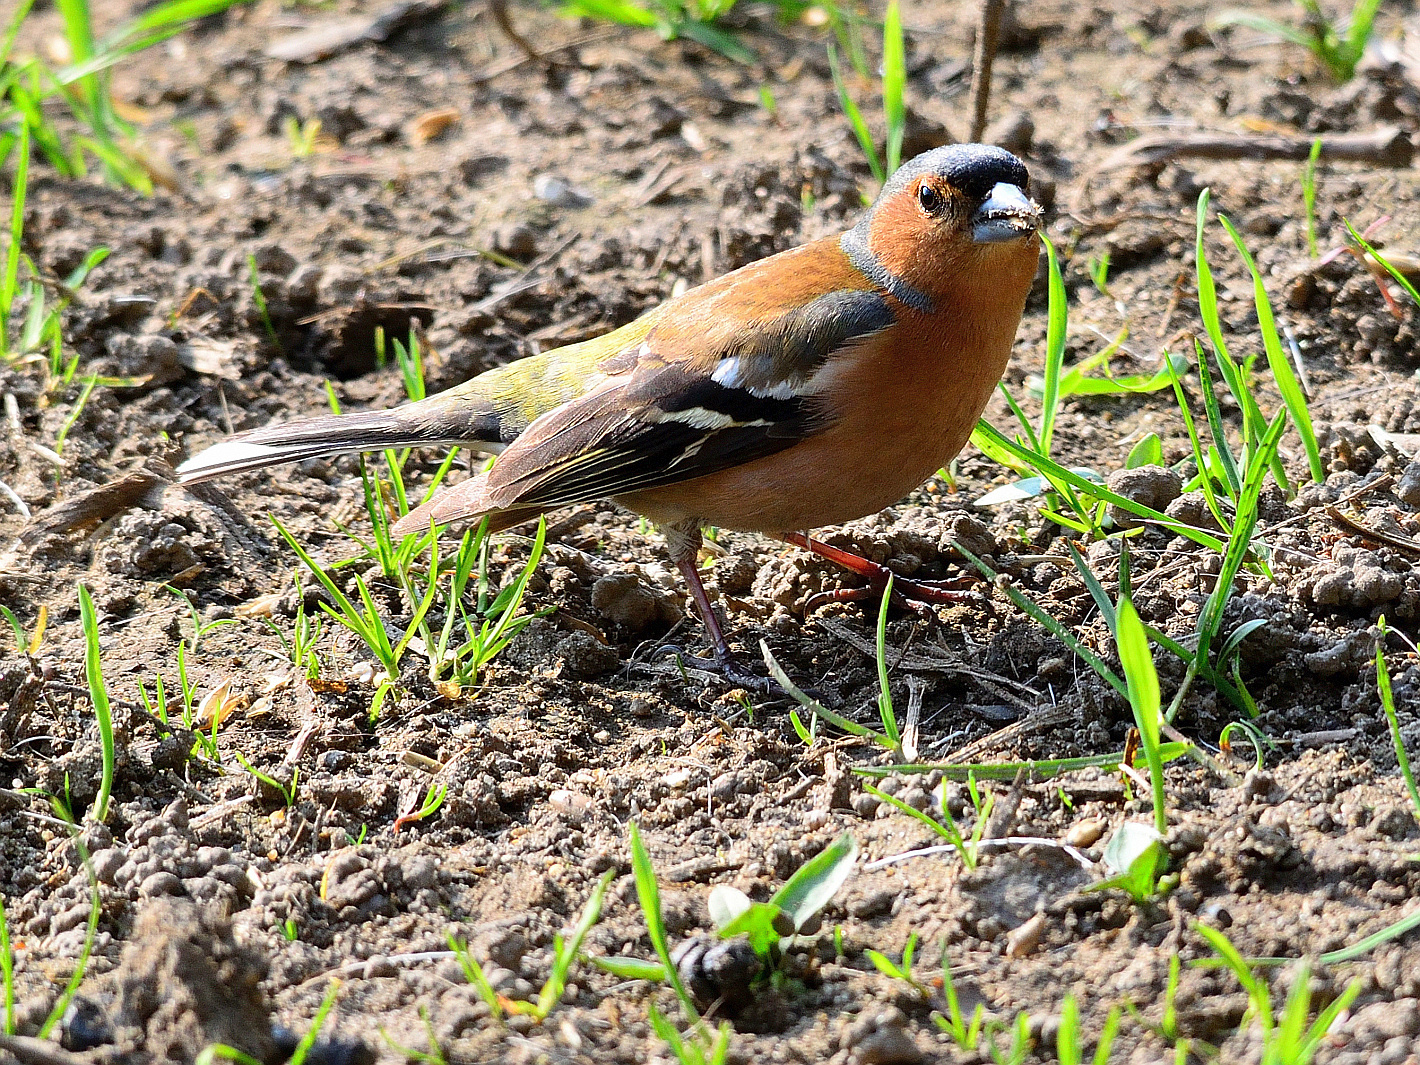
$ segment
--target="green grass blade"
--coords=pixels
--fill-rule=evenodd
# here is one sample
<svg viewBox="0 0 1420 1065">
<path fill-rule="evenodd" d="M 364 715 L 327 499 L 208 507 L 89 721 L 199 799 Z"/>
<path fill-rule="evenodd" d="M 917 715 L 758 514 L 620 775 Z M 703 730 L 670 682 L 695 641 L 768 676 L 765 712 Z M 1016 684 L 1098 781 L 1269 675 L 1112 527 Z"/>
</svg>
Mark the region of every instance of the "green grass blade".
<svg viewBox="0 0 1420 1065">
<path fill-rule="evenodd" d="M 1074 544 L 1067 542 L 1067 547 L 1075 566 L 1098 608 L 1101 612 L 1111 633 L 1116 632 L 1116 612 L 1115 607 L 1102 585 Z"/>
<path fill-rule="evenodd" d="M 1196 211 L 1195 244 L 1196 261 L 1195 265 L 1196 281 L 1201 316 L 1207 334 L 1216 352 L 1227 353 L 1226 344 L 1222 335 L 1218 306 L 1216 288 L 1206 254 L 1205 237 L 1207 214 L 1211 192 L 1208 187 L 1199 194 Z"/>
<path fill-rule="evenodd" d="M 616 870 L 606 870 L 594 887 L 584 907 L 569 939 L 559 942 L 555 955 L 552 970 L 538 997 L 536 1015 L 544 1019 L 561 999 L 566 987 L 571 965 L 575 960 L 588 933 L 600 919 L 606 893 Z"/>
<path fill-rule="evenodd" d="M 1289 24 L 1263 16 L 1252 11 L 1229 9 L 1220 13 L 1210 21 L 1213 26 L 1220 28 L 1240 26 L 1270 35 L 1315 52 L 1316 41 L 1310 34 Z"/>
<path fill-rule="evenodd" d="M 828 46 L 828 58 L 833 81 L 840 104 L 867 160 L 875 179 L 881 184 L 886 180 L 884 165 L 879 157 L 869 128 L 861 112 L 853 100 L 841 71 L 836 48 L 832 42 Z"/>
<path fill-rule="evenodd" d="M 1041 422 L 1039 436 L 1040 450 L 1045 456 L 1050 454 L 1054 426 L 1059 404 L 1061 368 L 1063 364 L 1068 320 L 1068 311 L 1066 295 L 1056 250 L 1052 242 L 1045 238 L 1049 272 L 1048 297 L 1048 317 Z"/>
<path fill-rule="evenodd" d="M 719 53 L 732 61 L 751 66 L 758 61 L 758 56 L 729 31 L 703 22 L 688 20 L 678 24 L 676 28 L 679 34 Z"/>
<path fill-rule="evenodd" d="M 14 1035 L 16 1031 L 14 1004 L 14 956 L 12 952 L 7 919 L 2 898 L 0 898 L 0 980 L 3 984 L 3 1014 L 0 1014 L 0 1028 L 6 1036 Z"/>
<path fill-rule="evenodd" d="M 1347 81 L 1354 75 L 1356 68 L 1364 54 L 1365 48 L 1373 30 L 1375 18 L 1380 5 L 1380 0 L 1358 0 L 1353 8 L 1345 38 L 1341 47 L 1342 64 L 1337 72 L 1340 76 L 1338 80 Z"/>
<path fill-rule="evenodd" d="M 667 979 L 679 998 L 689 1020 L 698 1024 L 700 1017 L 672 959 L 662 915 L 657 878 L 642 839 L 638 823 L 632 820 L 628 827 L 634 882 L 652 946 L 665 969 Z"/>
<path fill-rule="evenodd" d="M 796 930 L 804 926 L 810 918 L 823 908 L 853 872 L 859 848 L 851 832 L 844 832 L 834 842 L 801 866 L 769 900 L 771 904 L 776 905 L 792 920 Z"/>
<path fill-rule="evenodd" d="M 1171 359 L 1165 359 L 1179 411 L 1189 437 L 1194 458 L 1200 477 L 1200 485 L 1210 512 L 1223 530 L 1228 531 L 1232 525 L 1224 515 L 1218 501 L 1211 477 L 1208 475 L 1206 457 L 1181 380 Z M 1203 357 L 1201 346 L 1195 341 L 1197 356 L 1201 361 Z"/>
<path fill-rule="evenodd" d="M 886 657 L 886 622 L 888 607 L 892 597 L 893 578 L 889 576 L 887 586 L 883 594 L 879 609 L 876 628 L 876 662 L 879 685 L 879 710 L 884 732 L 894 748 L 900 748 L 900 735 L 890 693 L 888 671 Z"/>
<path fill-rule="evenodd" d="M 94 44 L 91 14 L 87 0 L 56 0 L 56 5 L 60 12 L 64 27 L 64 35 L 73 63 L 82 64 L 93 58 Z M 108 131 L 102 124 L 105 111 L 102 100 L 103 90 L 94 74 L 88 74 L 76 80 L 79 92 L 84 97 L 89 115 L 94 121 L 96 133 L 102 136 Z"/>
<path fill-rule="evenodd" d="M 100 787 L 92 808 L 92 815 L 97 822 L 103 823 L 107 818 L 115 766 L 115 743 L 110 703 L 102 672 L 99 638 L 94 604 L 87 588 L 81 584 L 79 590 L 81 623 L 85 638 L 85 674 L 99 727 L 102 751 L 102 763 Z"/>
<path fill-rule="evenodd" d="M 1220 221 L 1232 239 L 1252 278 L 1255 304 L 1267 359 L 1283 401 L 1303 443 L 1313 481 L 1320 482 L 1326 478 L 1305 395 L 1288 358 L 1284 352 L 1269 298 L 1260 272 L 1241 236 L 1228 218 L 1220 215 Z"/>
<path fill-rule="evenodd" d="M 1235 580 L 1251 546 L 1251 538 L 1258 520 L 1258 500 L 1264 479 L 1286 423 L 1285 411 L 1279 411 L 1268 428 L 1252 461 L 1238 505 L 1236 521 L 1215 586 L 1204 606 L 1199 621 L 1199 637 L 1196 654 L 1200 662 L 1208 662 L 1211 644 L 1217 637 L 1226 605 L 1232 593 Z"/>
<path fill-rule="evenodd" d="M 1224 549 L 1224 542 L 1212 534 L 1177 521 L 1162 513 L 1112 491 L 1007 438 L 988 422 L 980 420 L 972 440 L 979 436 L 996 449 L 1011 454 L 1054 482 L 1058 480 L 1089 496 L 1118 506 L 1132 514 L 1142 517 L 1194 542 L 1221 553 Z"/>
<path fill-rule="evenodd" d="M 1132 602 L 1125 597 L 1118 606 L 1116 642 L 1128 689 L 1128 697 L 1141 738 L 1150 775 L 1153 794 L 1155 828 L 1161 836 L 1167 833 L 1167 810 L 1163 777 L 1163 764 L 1159 754 L 1161 739 L 1161 700 L 1158 676 L 1146 633 Z"/>
<path fill-rule="evenodd" d="M 883 35 L 883 66 L 882 85 L 883 105 L 886 127 L 885 162 L 885 176 L 890 177 L 900 166 L 906 119 L 904 97 L 906 78 L 905 47 L 898 0 L 890 0 L 886 10 Z"/>
<path fill-rule="evenodd" d="M 1313 142 L 1301 179 L 1305 216 L 1307 244 L 1309 257 L 1314 260 L 1318 257 L 1318 250 L 1316 226 L 1316 170 L 1323 142 L 1322 137 L 1317 137 Z"/>
<path fill-rule="evenodd" d="M 1407 787 L 1416 816 L 1420 818 L 1420 790 L 1412 770 L 1401 732 L 1387 664 L 1384 652 L 1384 643 L 1388 630 L 1383 616 L 1379 619 L 1380 637 L 1376 651 L 1376 666 L 1378 691 L 1387 720 L 1399 769 Z"/>
<path fill-rule="evenodd" d="M 10 314 L 18 284 L 18 273 L 21 251 L 30 149 L 29 122 L 22 122 L 20 127 L 16 169 L 13 181 L 13 196 L 8 245 L 3 276 L 0 276 L 0 355 L 9 351 L 8 331 Z"/>
<path fill-rule="evenodd" d="M 1384 268 L 1395 281 L 1400 284 L 1410 297 L 1420 307 L 1420 293 L 1405 275 L 1398 270 L 1364 239 L 1347 220 L 1345 224 L 1351 238 L 1362 248 L 1365 253 L 1374 258 L 1377 263 Z"/>
<path fill-rule="evenodd" d="M 1214 442 L 1214 451 L 1218 456 L 1230 498 L 1236 505 L 1242 486 L 1237 464 L 1227 440 L 1220 408 L 1213 385 L 1212 375 L 1208 368 L 1206 351 L 1196 336 L 1194 340 L 1201 390 L 1205 408 L 1205 413 Z M 1206 475 L 1207 466 L 1204 462 L 1199 469 Z"/>
<path fill-rule="evenodd" d="M 622 25 L 650 28 L 655 27 L 659 20 L 656 14 L 636 4 L 621 0 L 574 0 L 559 9 L 562 15 L 572 17 L 585 17 L 596 20 L 607 21 Z"/>
<path fill-rule="evenodd" d="M 878 766 L 854 766 L 851 771 L 862 778 L 878 779 L 896 774 L 941 772 L 944 779 L 966 783 L 970 777 L 979 780 L 1011 781 L 1023 770 L 1033 779 L 1040 780 L 1079 770 L 1119 766 L 1124 756 L 1123 751 L 1103 754 L 1064 758 L 995 763 L 954 764 L 950 763 L 914 763 Z M 1160 754 L 1165 763 L 1188 756 L 1193 745 L 1179 742 L 1161 743 Z"/>
</svg>

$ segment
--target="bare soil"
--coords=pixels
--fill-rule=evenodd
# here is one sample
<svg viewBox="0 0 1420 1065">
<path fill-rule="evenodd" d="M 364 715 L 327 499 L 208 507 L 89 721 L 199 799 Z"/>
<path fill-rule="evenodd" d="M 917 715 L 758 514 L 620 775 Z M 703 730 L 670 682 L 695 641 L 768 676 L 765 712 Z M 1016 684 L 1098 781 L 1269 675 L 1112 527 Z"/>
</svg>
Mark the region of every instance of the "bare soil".
<svg viewBox="0 0 1420 1065">
<path fill-rule="evenodd" d="M 92 589 L 119 735 L 115 804 L 108 824 L 84 829 L 103 899 L 95 950 L 64 1036 L 76 1061 L 185 1061 L 216 1040 L 275 1062 L 308 1027 L 333 977 L 344 981 L 316 1052 L 321 1061 L 401 1060 L 391 1043 L 428 1050 L 425 1016 L 448 1061 L 642 1061 L 668 1054 L 646 1023 L 651 1001 L 676 1016 L 667 992 L 581 966 L 547 1023 L 497 1025 L 449 958 L 409 959 L 462 934 L 506 996 L 528 997 L 548 974 L 553 944 L 605 869 L 619 872 L 587 952 L 652 956 L 629 874 L 626 821 L 639 820 L 660 875 L 672 941 L 709 932 L 708 887 L 726 882 L 761 900 L 842 831 L 852 831 L 868 863 L 936 841 L 922 826 L 872 799 L 851 769 L 885 762 L 871 745 L 798 742 L 784 700 L 733 691 L 653 653 L 667 641 L 699 649 L 702 635 L 652 531 L 607 505 L 556 515 L 528 605 L 549 610 L 460 698 L 435 691 L 411 653 L 401 695 L 371 724 L 368 651 L 328 624 L 317 683 L 293 676 L 276 631 L 291 632 L 297 561 L 266 520 L 274 514 L 327 563 L 350 558 L 367 532 L 356 460 L 340 459 L 235 478 L 199 495 L 171 488 L 97 524 L 34 526 L 0 505 L 0 597 L 31 629 L 45 607 L 49 626 L 34 657 L 0 651 L 0 760 L 8 787 L 43 789 L 85 810 L 99 786 L 100 742 L 85 683 L 76 586 Z M 137 469 L 159 470 L 234 430 L 326 409 L 326 381 L 346 409 L 401 401 L 399 371 L 374 365 L 373 332 L 426 328 L 431 391 L 505 361 L 623 324 L 678 289 L 852 223 L 872 180 L 833 95 L 823 32 L 750 6 L 732 17 L 761 64 L 736 65 L 696 45 L 518 6 L 511 16 L 547 59 L 527 60 L 480 5 L 427 7 L 391 35 L 303 63 L 267 58 L 267 45 L 376 6 L 340 0 L 320 7 L 262 2 L 218 17 L 119 68 L 115 95 L 143 122 L 145 149 L 172 185 L 150 198 L 33 169 L 24 249 L 47 275 L 62 276 L 97 244 L 113 249 L 69 313 L 65 340 L 81 358 L 74 383 L 50 388 L 36 366 L 5 369 L 0 476 L 38 516 Z M 1303 134 L 1418 128 L 1420 88 L 1376 64 L 1336 87 L 1297 49 L 1207 31 L 1204 3 L 1082 4 L 1020 4 L 996 69 L 993 136 L 1027 158 L 1067 268 L 1073 360 L 1129 328 L 1115 371 L 1150 370 L 1200 324 L 1191 281 L 1194 202 L 1204 186 L 1249 239 L 1305 365 L 1329 477 L 1290 500 L 1275 491 L 1263 511 L 1273 579 L 1245 573 L 1225 627 L 1267 619 L 1243 645 L 1242 672 L 1270 744 L 1260 771 L 1245 748 L 1168 768 L 1174 889 L 1149 905 L 1085 887 L 1099 878 L 1050 845 L 998 848 L 970 874 L 948 853 L 857 872 L 800 954 L 798 979 L 736 1017 L 733 1061 L 968 1061 L 935 1026 L 943 942 L 964 1001 L 1007 1023 L 1026 1010 L 1038 1059 L 1050 1060 L 1063 996 L 1076 996 L 1090 1043 L 1113 1005 L 1131 1002 L 1113 1060 L 1174 1060 L 1162 1025 L 1170 957 L 1209 957 L 1195 923 L 1222 928 L 1245 956 L 1301 957 L 1339 949 L 1416 910 L 1420 840 L 1376 692 L 1373 655 L 1384 613 L 1403 738 L 1420 755 L 1420 672 L 1413 654 L 1420 580 L 1420 467 L 1366 429 L 1420 433 L 1415 306 L 1392 312 L 1355 256 L 1309 264 L 1298 162 L 1183 159 L 1141 167 L 1100 168 L 1117 143 L 1175 127 Z M 922 760 L 1051 758 L 1121 750 L 1132 722 L 1128 707 L 1061 644 L 987 585 L 988 602 L 890 618 L 888 641 L 899 710 L 920 684 Z M 1030 505 L 972 506 L 1007 475 L 969 450 L 953 484 L 935 480 L 897 507 L 831 535 L 920 576 L 955 573 L 950 540 L 960 538 L 1107 657 L 1111 641 L 1053 526 Z M 851 580 L 805 554 L 750 536 L 724 533 L 711 575 L 746 663 L 765 640 L 791 675 L 841 713 L 874 722 L 873 611 L 841 604 L 803 614 L 808 596 Z M 0 886 L 16 951 L 19 1031 L 33 1033 L 75 967 L 90 906 L 80 853 L 37 797 L 0 792 Z M 1360 996 L 1317 1060 L 1395 1065 L 1420 1061 L 1420 938 L 1415 933 L 1311 977 L 1318 1005 L 1359 979 Z M 928 0 L 906 7 L 914 150 L 966 133 L 973 6 Z M 1078 841 L 1095 861 L 1110 830 L 1149 809 L 1117 772 L 986 785 L 1014 814 L 994 834 Z M 1420 251 L 1420 178 L 1414 168 L 1336 162 L 1320 168 L 1317 220 L 1323 253 L 1341 245 L 1346 218 L 1398 253 Z M 1160 432 L 1170 463 L 1190 454 L 1171 395 L 1068 401 L 1056 445 L 1065 463 L 1113 471 L 1143 433 Z M 138 684 L 175 676 L 192 614 L 165 585 L 181 587 L 212 627 L 186 663 L 202 695 L 225 683 L 242 701 L 217 738 L 226 771 L 163 736 L 139 705 Z M 1146 621 L 1180 639 L 1192 631 L 1219 560 L 1162 530 L 1133 541 L 1135 599 Z M 1195 1060 L 1257 1061 L 1260 1044 L 1231 975 L 1185 964 L 1174 1005 Z M 1219 226 L 1208 243 L 1236 353 L 1261 351 L 1249 279 Z M 1037 286 L 1006 381 L 1017 396 L 1042 365 L 1045 295 Z M 937 980 L 931 1000 L 875 971 L 863 949 L 898 954 L 911 931 L 922 936 L 918 977 Z M 1184 702 L 1179 728 L 1210 746 L 1238 712 L 1202 685 Z M 1384 4 L 1377 36 L 1417 48 L 1415 4 Z M 433 818 L 396 828 L 441 766 L 448 799 Z M 49 457 L 90 372 L 142 381 L 93 389 L 54 462 Z M 492 556 L 500 581 L 527 558 L 527 536 L 509 535 Z M 938 776 L 889 778 L 887 789 L 921 807 Z M 293 806 L 238 767 L 236 755 L 297 789 Z M 1085 264 L 1110 254 L 1109 296 L 1093 287 Z M 1391 537 L 1365 539 L 1326 508 L 1350 495 L 1340 512 Z M 288 118 L 319 135 L 308 154 L 287 136 Z M 132 14 L 125 0 L 96 4 L 104 26 Z M 59 27 L 49 8 L 36 14 L 29 46 Z M 1108 583 L 1116 557 L 1107 543 L 1088 555 Z M 1184 671 L 1159 652 L 1166 699 Z M 1300 442 L 1287 437 L 1288 469 L 1305 481 Z M 272 331 L 252 297 L 254 260 Z M 1279 1002 L 1294 970 L 1271 969 Z"/>
</svg>

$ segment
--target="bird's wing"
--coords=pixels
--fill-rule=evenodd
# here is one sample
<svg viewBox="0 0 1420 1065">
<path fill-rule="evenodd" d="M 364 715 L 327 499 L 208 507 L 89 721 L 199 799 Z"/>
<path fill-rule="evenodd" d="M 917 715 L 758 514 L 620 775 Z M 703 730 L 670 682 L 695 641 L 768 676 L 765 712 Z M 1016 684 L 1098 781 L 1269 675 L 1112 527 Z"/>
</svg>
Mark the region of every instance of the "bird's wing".
<svg viewBox="0 0 1420 1065">
<path fill-rule="evenodd" d="M 895 323 L 894 307 L 878 292 L 847 286 L 809 300 L 776 307 L 771 294 L 762 310 L 744 305 L 732 316 L 713 298 L 701 300 L 691 313 L 665 316 L 640 343 L 599 365 L 606 378 L 590 392 L 535 420 L 501 457 L 488 476 L 488 499 L 501 507 L 552 507 L 628 493 L 699 477 L 782 450 L 823 429 L 833 417 L 818 400 L 819 371 L 835 357 Z"/>
</svg>

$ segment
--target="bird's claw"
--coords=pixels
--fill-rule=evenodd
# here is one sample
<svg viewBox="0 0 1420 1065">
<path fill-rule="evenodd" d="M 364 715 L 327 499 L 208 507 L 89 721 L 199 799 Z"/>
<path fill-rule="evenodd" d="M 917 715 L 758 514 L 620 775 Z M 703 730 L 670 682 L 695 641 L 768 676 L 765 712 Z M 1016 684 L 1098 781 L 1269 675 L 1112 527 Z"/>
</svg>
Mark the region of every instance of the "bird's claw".
<svg viewBox="0 0 1420 1065">
<path fill-rule="evenodd" d="M 930 617 L 932 606 L 984 601 L 977 588 L 981 582 L 971 577 L 964 576 L 938 581 L 918 581 L 893 575 L 891 585 L 891 602 L 893 606 Z M 875 573 L 864 586 L 835 589 L 815 594 L 806 601 L 804 611 L 806 615 L 827 603 L 857 602 L 881 598 L 888 590 L 888 576 L 886 572 L 880 577 Z"/>
<path fill-rule="evenodd" d="M 658 658 L 673 655 L 681 665 L 718 675 L 736 687 L 763 694 L 774 694 L 778 687 L 770 678 L 756 674 L 741 667 L 730 657 L 705 657 L 693 655 L 677 644 L 667 643 L 659 646 L 654 650 L 652 657 Z"/>
</svg>

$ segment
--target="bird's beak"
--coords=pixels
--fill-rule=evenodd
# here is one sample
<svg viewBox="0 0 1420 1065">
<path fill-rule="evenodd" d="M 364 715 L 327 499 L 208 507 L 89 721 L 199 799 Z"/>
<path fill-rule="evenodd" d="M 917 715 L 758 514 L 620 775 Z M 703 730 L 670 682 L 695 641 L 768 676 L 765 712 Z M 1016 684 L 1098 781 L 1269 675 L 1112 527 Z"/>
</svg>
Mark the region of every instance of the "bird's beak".
<svg viewBox="0 0 1420 1065">
<path fill-rule="evenodd" d="M 1019 186 L 1002 181 L 994 186 L 985 200 L 971 217 L 973 241 L 980 244 L 999 243 L 1024 238 L 1034 233 L 1039 226 L 1042 210 Z"/>
</svg>

